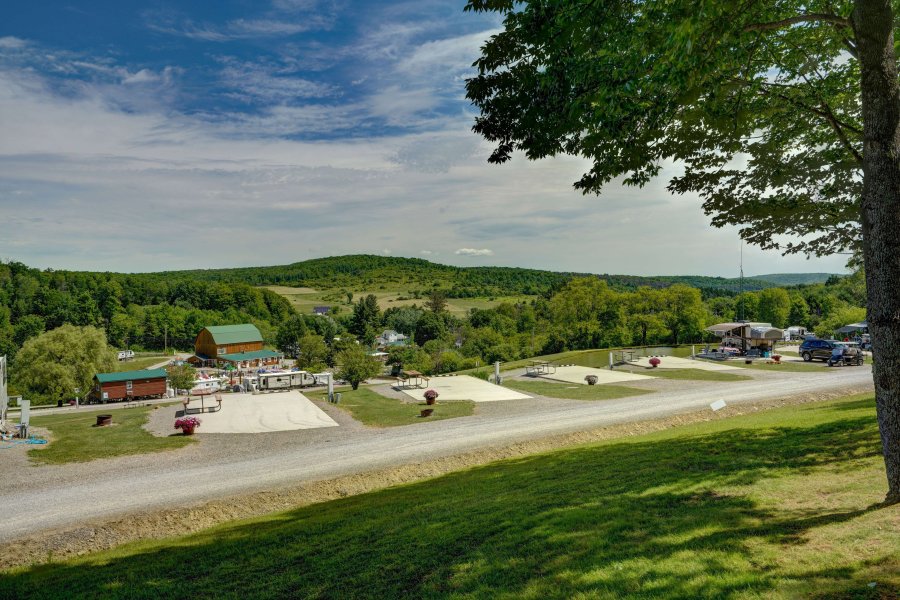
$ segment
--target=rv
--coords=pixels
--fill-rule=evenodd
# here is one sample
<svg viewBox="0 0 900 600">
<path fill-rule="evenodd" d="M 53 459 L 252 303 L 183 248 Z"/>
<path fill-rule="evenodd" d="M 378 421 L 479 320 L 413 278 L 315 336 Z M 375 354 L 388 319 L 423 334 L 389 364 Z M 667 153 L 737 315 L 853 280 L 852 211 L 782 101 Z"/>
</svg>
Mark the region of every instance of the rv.
<svg viewBox="0 0 900 600">
<path fill-rule="evenodd" d="M 295 371 L 291 372 L 261 373 L 257 376 L 257 386 L 260 391 L 269 391 L 284 390 L 309 386 L 315 384 L 315 377 L 311 374 L 305 371 Z"/>
</svg>

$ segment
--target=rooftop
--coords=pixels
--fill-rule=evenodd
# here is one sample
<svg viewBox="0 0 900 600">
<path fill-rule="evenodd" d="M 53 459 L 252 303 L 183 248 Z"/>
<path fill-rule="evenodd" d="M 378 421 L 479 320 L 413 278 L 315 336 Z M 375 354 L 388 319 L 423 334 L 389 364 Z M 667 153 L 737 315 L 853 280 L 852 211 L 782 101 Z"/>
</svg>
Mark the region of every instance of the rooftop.
<svg viewBox="0 0 900 600">
<path fill-rule="evenodd" d="M 101 383 L 107 383 L 134 380 L 164 378 L 168 377 L 165 369 L 153 369 L 151 370 L 145 369 L 143 370 L 128 371 L 113 373 L 99 373 L 94 376 Z"/>
<path fill-rule="evenodd" d="M 236 325 L 212 326 L 204 327 L 211 335 L 216 344 L 232 344 L 246 342 L 262 342 L 262 338 L 261 334 L 255 325 L 249 324 L 240 324 Z"/>
</svg>

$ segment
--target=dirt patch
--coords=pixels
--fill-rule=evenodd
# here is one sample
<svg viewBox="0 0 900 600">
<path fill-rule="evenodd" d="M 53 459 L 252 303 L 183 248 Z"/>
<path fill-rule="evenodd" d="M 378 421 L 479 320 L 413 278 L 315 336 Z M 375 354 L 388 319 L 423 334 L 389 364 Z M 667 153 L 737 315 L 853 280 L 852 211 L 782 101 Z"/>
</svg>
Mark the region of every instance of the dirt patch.
<svg viewBox="0 0 900 600">
<path fill-rule="evenodd" d="M 309 482 L 293 487 L 233 496 L 190 506 L 130 514 L 68 528 L 41 532 L 0 547 L 0 569 L 59 560 L 117 546 L 131 541 L 179 536 L 238 519 L 250 518 L 438 476 L 462 469 L 509 458 L 515 458 L 577 445 L 650 433 L 689 424 L 719 420 L 776 408 L 835 399 L 854 394 L 871 392 L 871 387 L 859 387 L 824 393 L 820 392 L 730 406 L 717 412 L 705 410 L 681 414 L 663 418 L 622 424 L 483 449 L 452 456 L 320 481 Z"/>
</svg>

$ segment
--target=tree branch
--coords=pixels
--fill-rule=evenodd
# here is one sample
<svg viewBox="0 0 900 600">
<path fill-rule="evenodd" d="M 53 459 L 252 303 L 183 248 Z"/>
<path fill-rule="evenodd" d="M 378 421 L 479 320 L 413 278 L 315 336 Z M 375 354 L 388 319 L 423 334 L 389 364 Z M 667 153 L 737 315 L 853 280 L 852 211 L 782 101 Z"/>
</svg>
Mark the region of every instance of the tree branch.
<svg viewBox="0 0 900 600">
<path fill-rule="evenodd" d="M 765 31 L 778 29 L 798 23 L 809 22 L 825 22 L 846 28 L 852 28 L 851 24 L 849 19 L 834 14 L 820 13 L 808 13 L 786 18 L 778 21 L 748 24 L 744 27 L 744 31 Z"/>
</svg>

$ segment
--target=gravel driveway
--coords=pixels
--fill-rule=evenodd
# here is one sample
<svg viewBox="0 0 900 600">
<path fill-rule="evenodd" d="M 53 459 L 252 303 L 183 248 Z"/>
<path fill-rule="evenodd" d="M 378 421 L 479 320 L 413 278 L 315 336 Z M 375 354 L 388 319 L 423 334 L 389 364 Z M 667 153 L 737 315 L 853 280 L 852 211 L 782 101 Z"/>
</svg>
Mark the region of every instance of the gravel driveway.
<svg viewBox="0 0 900 600">
<path fill-rule="evenodd" d="M 4 484 L 0 496 L 4 510 L 0 516 L 0 542 L 47 529 L 71 526 L 83 521 L 149 510 L 186 506 L 206 500 L 288 486 L 453 455 L 482 448 L 604 426 L 656 418 L 700 409 L 723 397 L 731 404 L 848 388 L 871 387 L 871 370 L 867 367 L 808 373 L 745 371 L 754 380 L 733 382 L 658 380 L 638 385 L 655 391 L 643 396 L 596 402 L 538 398 L 478 405 L 475 416 L 383 429 L 362 427 L 333 405 L 317 404 L 342 426 L 325 429 L 242 435 L 197 435 L 201 442 L 176 451 L 57 466 L 0 466 Z M 158 410 L 152 419 L 162 418 L 164 410 Z"/>
</svg>

